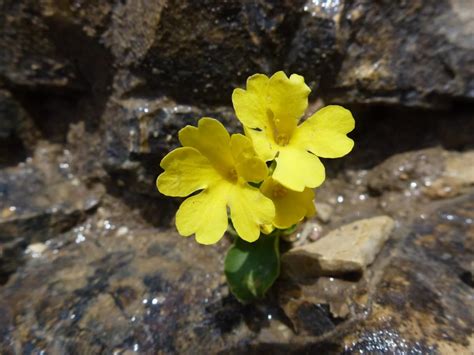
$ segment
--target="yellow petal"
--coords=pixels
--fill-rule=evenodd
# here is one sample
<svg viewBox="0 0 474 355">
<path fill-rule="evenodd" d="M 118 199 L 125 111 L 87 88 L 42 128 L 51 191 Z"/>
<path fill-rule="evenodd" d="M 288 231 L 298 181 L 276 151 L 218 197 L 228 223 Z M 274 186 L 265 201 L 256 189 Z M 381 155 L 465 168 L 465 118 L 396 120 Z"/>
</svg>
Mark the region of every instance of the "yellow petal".
<svg viewBox="0 0 474 355">
<path fill-rule="evenodd" d="M 255 182 L 259 182 L 265 179 L 268 174 L 268 169 L 264 161 L 257 157 L 256 153 L 249 138 L 239 134 L 233 134 L 231 137 L 231 151 L 235 161 L 237 173 L 247 181 Z"/>
<path fill-rule="evenodd" d="M 196 149 L 204 155 L 216 168 L 221 169 L 228 170 L 233 161 L 229 146 L 230 140 L 229 134 L 223 125 L 215 119 L 204 117 L 199 120 L 198 127 L 187 126 L 179 131 L 179 139 L 183 146 L 192 147 Z"/>
<path fill-rule="evenodd" d="M 295 191 L 303 191 L 306 187 L 315 188 L 322 184 L 325 178 L 325 169 L 318 157 L 304 150 L 294 146 L 290 145 L 281 149 L 277 158 L 276 159 L 277 165 L 272 177 L 284 186 Z"/>
<path fill-rule="evenodd" d="M 323 108 L 315 113 L 306 121 L 298 127 L 293 137 L 292 142 L 311 151 L 318 156 L 326 158 L 336 158 L 341 157 L 349 153 L 352 149 L 354 145 L 354 141 L 345 135 L 355 128 L 355 122 L 350 111 L 340 106 L 335 105 L 331 105 Z"/>
<path fill-rule="evenodd" d="M 258 189 L 245 184 L 246 185 L 236 185 L 233 190 L 230 196 L 229 201 L 232 222 L 235 229 L 240 237 L 248 242 L 253 242 L 258 239 L 260 232 L 260 225 L 271 224 L 275 213 L 273 202 L 262 194 Z"/>
<path fill-rule="evenodd" d="M 258 131 L 253 129 L 249 129 L 245 127 L 244 128 L 245 135 L 251 139 L 255 150 L 258 156 L 265 161 L 273 160 L 278 151 L 277 145 L 273 141 L 273 140 L 269 138 L 267 132 L 263 131 Z"/>
<path fill-rule="evenodd" d="M 188 198 L 182 203 L 177 212 L 176 217 L 176 226 L 179 233 L 183 236 L 188 236 L 195 234 L 197 243 L 208 245 L 216 243 L 222 238 L 228 226 L 227 207 L 227 202 L 229 185 L 224 182 L 214 187 L 207 189 L 196 195 Z"/>
<path fill-rule="evenodd" d="M 304 78 L 296 74 L 292 74 L 289 79 L 283 71 L 279 71 L 272 76 L 269 80 L 267 91 L 267 104 L 271 115 L 270 120 L 274 125 L 274 134 L 275 142 L 279 140 L 279 135 L 289 138 L 296 127 L 299 120 L 303 115 L 308 105 L 308 96 L 310 92 L 310 88 L 304 83 Z"/>
<path fill-rule="evenodd" d="M 267 234 L 267 235 L 271 233 L 275 228 L 272 224 L 264 224 L 266 225 L 261 225 L 260 229 L 263 234 Z"/>
<path fill-rule="evenodd" d="M 271 178 L 267 178 L 260 188 L 263 194 L 268 197 L 271 198 L 275 206 L 275 217 L 273 223 L 275 227 L 282 229 L 288 228 L 301 221 L 305 217 L 309 217 L 315 214 L 315 209 L 313 201 L 314 197 L 314 192 L 311 188 L 306 188 L 301 192 L 294 191 L 287 189 Z"/>
<path fill-rule="evenodd" d="M 269 80 L 267 76 L 262 74 L 256 74 L 248 78 L 246 90 L 245 90 L 239 88 L 234 90 L 232 96 L 232 101 L 237 117 L 244 126 L 251 128 L 262 128 L 267 125 L 266 103 L 266 88 Z"/>
<path fill-rule="evenodd" d="M 159 165 L 165 170 L 156 180 L 158 190 L 163 194 L 169 196 L 184 197 L 198 190 L 204 189 L 219 180 L 221 177 L 206 158 L 194 148 L 186 147 L 181 147 L 167 154 Z"/>
</svg>

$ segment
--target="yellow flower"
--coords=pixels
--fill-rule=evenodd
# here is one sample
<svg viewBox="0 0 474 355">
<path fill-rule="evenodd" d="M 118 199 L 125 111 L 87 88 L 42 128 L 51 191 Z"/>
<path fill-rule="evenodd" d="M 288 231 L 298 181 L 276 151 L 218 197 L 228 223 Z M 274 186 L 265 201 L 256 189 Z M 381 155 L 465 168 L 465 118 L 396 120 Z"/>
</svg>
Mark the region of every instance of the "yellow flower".
<svg viewBox="0 0 474 355">
<path fill-rule="evenodd" d="M 276 181 L 271 177 L 268 177 L 262 184 L 260 188 L 263 194 L 273 200 L 275 207 L 275 217 L 273 221 L 274 226 L 281 229 L 286 229 L 301 221 L 305 217 L 312 217 L 315 213 L 315 209 L 313 201 L 314 197 L 314 191 L 310 188 L 306 188 L 301 192 L 293 191 L 286 188 Z"/>
<path fill-rule="evenodd" d="M 252 242 L 258 239 L 261 225 L 271 223 L 275 213 L 273 202 L 263 195 L 257 188 L 250 186 L 247 182 L 260 182 L 268 175 L 266 163 L 256 156 L 250 139 L 240 134 L 230 136 L 222 124 L 216 120 L 209 118 L 201 118 L 197 127 L 187 126 L 179 132 L 179 139 L 183 147 L 173 151 L 164 157 L 160 164 L 164 171 L 157 179 L 157 186 L 160 192 L 169 196 L 185 197 L 199 190 L 201 192 L 186 199 L 179 208 L 176 217 L 176 226 L 179 233 L 184 236 L 196 235 L 196 240 L 202 244 L 215 244 L 224 234 L 228 225 L 227 206 L 230 210 L 230 215 L 235 229 L 242 239 Z"/>
<path fill-rule="evenodd" d="M 248 77 L 246 90 L 240 89 L 235 89 L 232 96 L 233 105 L 238 118 L 244 126 L 246 135 L 252 139 L 256 151 L 265 161 L 276 160 L 277 165 L 272 177 L 290 190 L 302 191 L 307 187 L 313 188 L 319 186 L 325 180 L 325 169 L 318 157 L 333 158 L 344 156 L 352 150 L 354 142 L 345 135 L 354 129 L 355 122 L 350 112 L 342 107 L 334 105 L 328 106 L 318 111 L 302 123 L 298 124 L 308 105 L 309 87 L 305 84 L 302 76 L 293 73 L 289 78 L 281 70 L 269 78 L 261 73 Z"/>
</svg>

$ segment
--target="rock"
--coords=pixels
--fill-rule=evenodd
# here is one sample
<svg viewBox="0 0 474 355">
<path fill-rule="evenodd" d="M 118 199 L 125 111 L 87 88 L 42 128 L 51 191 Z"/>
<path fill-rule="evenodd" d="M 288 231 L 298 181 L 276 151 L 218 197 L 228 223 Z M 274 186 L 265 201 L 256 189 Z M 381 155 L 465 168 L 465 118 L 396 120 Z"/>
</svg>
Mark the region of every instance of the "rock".
<svg viewBox="0 0 474 355">
<path fill-rule="evenodd" d="M 127 351 L 154 352 L 159 349 L 165 353 L 188 353 L 208 351 L 215 353 L 232 347 L 240 341 L 244 344 L 256 336 L 243 322 L 245 316 L 263 318 L 253 306 L 244 306 L 227 296 L 228 291 L 222 278 L 222 263 L 227 242 L 211 248 L 199 247 L 194 240 L 181 237 L 173 230 L 158 231 L 145 226 L 138 216 L 119 200 L 107 196 L 100 210 L 77 227 L 48 243 L 48 248 L 37 257 L 28 260 L 0 291 L 0 349 L 4 352 L 13 349 L 25 349 L 66 352 L 72 349 L 85 353 L 100 351 Z M 36 297 L 30 297 L 33 289 Z"/>
<path fill-rule="evenodd" d="M 104 192 L 102 185 L 98 184 L 88 188 L 82 184 L 78 178 L 71 174 L 69 156 L 57 146 L 46 144 L 40 144 L 34 157 L 15 167 L 0 170 L 0 246 L 2 251 L 0 259 L 1 265 L 6 263 L 10 266 L 0 269 L 1 273 L 8 274 L 15 270 L 14 266 L 22 262 L 20 255 L 22 250 L 30 243 L 44 242 L 62 232 L 68 230 L 85 218 L 86 214 L 97 207 Z"/>
<path fill-rule="evenodd" d="M 374 193 L 381 194 L 388 191 L 393 191 L 402 192 L 408 190 L 418 189 L 437 178 L 443 170 L 444 161 L 447 152 L 440 148 L 432 148 L 428 149 L 398 154 L 391 157 L 373 169 L 368 175 L 368 186 Z"/>
<path fill-rule="evenodd" d="M 395 223 L 389 216 L 381 216 L 372 218 L 360 220 L 344 226 L 330 232 L 318 241 L 295 248 L 282 256 L 283 265 L 289 269 L 289 273 L 296 275 L 300 278 L 307 278 L 316 277 L 322 275 L 339 275 L 347 273 L 362 273 L 366 267 L 372 263 L 382 247 L 389 237 L 394 227 Z"/>
<path fill-rule="evenodd" d="M 472 190 L 472 155 L 436 149 L 412 152 L 425 147 L 441 146 L 462 152 L 472 148 L 473 49 L 472 11 L 464 0 L 396 2 L 338 1 L 187 1 L 105 0 L 61 1 L 5 0 L 0 15 L 0 259 L 0 353 L 220 353 L 318 353 L 379 352 L 404 353 L 472 353 L 473 316 L 464 310 L 472 308 L 472 201 L 463 196 Z M 177 206 L 158 194 L 154 185 L 161 157 L 178 145 L 177 131 L 205 115 L 220 119 L 233 133 L 241 129 L 233 114 L 230 95 L 234 87 L 243 87 L 248 76 L 257 72 L 269 74 L 282 69 L 304 75 L 312 90 L 310 113 L 329 101 L 349 105 L 357 121 L 356 148 L 348 158 L 327 162 L 328 181 L 318 192 L 318 201 L 330 201 L 333 211 L 321 209 L 320 218 L 326 229 L 386 213 L 401 223 L 395 234 L 375 256 L 388 236 L 378 235 L 369 255 L 355 247 L 325 271 L 318 265 L 324 253 L 309 257 L 298 253 L 310 239 L 333 248 L 347 226 L 319 240 L 324 228 L 310 220 L 294 236 L 299 247 L 285 255 L 281 278 L 263 302 L 242 306 L 229 294 L 222 275 L 222 259 L 229 240 L 207 249 L 169 229 Z M 381 160 L 402 152 L 407 152 L 380 164 Z M 338 245 L 344 247 L 354 231 Z M 386 220 L 386 230 L 394 227 Z"/>
<path fill-rule="evenodd" d="M 334 209 L 333 208 L 330 204 L 320 202 L 316 202 L 316 212 L 317 210 L 316 216 L 318 219 L 324 223 L 328 223 L 329 222 Z"/>
<path fill-rule="evenodd" d="M 31 118 L 19 102 L 13 96 L 10 91 L 0 88 L 0 166 L 9 166 L 14 165 L 26 159 L 27 151 L 30 151 L 40 136 Z"/>
<path fill-rule="evenodd" d="M 21 119 L 22 114 L 21 109 L 16 102 L 12 99 L 11 95 L 8 91 L 4 90 L 0 90 L 0 140 L 6 139 L 12 136 L 16 133 L 18 123 Z M 20 118 L 17 117 L 20 116 Z"/>
<path fill-rule="evenodd" d="M 104 115 L 104 119 L 107 126 L 106 143 L 106 170 L 118 180 L 122 180 L 122 184 L 134 191 L 148 195 L 159 195 L 155 185 L 156 178 L 160 172 L 159 161 L 170 151 L 179 146 L 178 131 L 187 125 L 197 125 L 198 120 L 204 116 L 216 118 L 222 122 L 233 132 L 241 132 L 240 124 L 234 117 L 231 109 L 218 107 L 211 110 L 205 111 L 193 106 L 180 105 L 170 99 L 163 98 L 152 101 L 148 100 L 136 99 L 123 100 L 111 103 Z"/>
<path fill-rule="evenodd" d="M 19 3 L 15 1 L 7 0 L 3 4 L 0 22 L 2 29 L 0 39 L 0 50 L 2 54 L 0 61 L 0 77 L 10 84 L 34 88 L 39 86 L 59 89 L 70 88 L 79 89 L 81 85 L 76 69 L 70 60 L 61 54 L 51 37 L 46 21 L 41 15 L 41 11 L 39 2 L 29 0 Z"/>
<path fill-rule="evenodd" d="M 341 21 L 344 15 L 344 3 L 339 1 L 321 2 L 307 0 L 301 7 L 300 18 L 298 26 L 292 36 L 291 43 L 287 55 L 284 66 L 287 72 L 295 72 L 304 75 L 305 79 L 308 84 L 314 91 L 313 95 L 319 97 L 325 94 L 327 87 L 336 76 L 340 67 L 340 63 L 344 50 L 344 43 L 341 32 Z"/>
<path fill-rule="evenodd" d="M 284 272 L 282 280 L 277 284 L 279 302 L 297 332 L 291 339 L 291 351 L 303 351 L 317 344 L 323 348 L 323 353 L 383 352 L 388 353 L 472 353 L 473 312 L 466 312 L 472 305 L 471 257 L 474 245 L 472 215 L 474 198 L 472 194 L 446 203 L 422 218 L 416 220 L 408 230 L 398 230 L 397 242 L 390 240 L 369 269 L 358 279 L 345 279 L 326 277 L 300 280 Z"/>
<path fill-rule="evenodd" d="M 146 92 L 163 91 L 178 101 L 184 103 L 201 102 L 229 105 L 231 92 L 235 87 L 242 86 L 248 76 L 258 72 L 271 73 L 282 68 L 292 35 L 299 20 L 299 14 L 303 0 L 299 0 L 295 3 L 285 2 L 276 2 L 265 0 L 251 3 L 239 1 L 223 3 L 217 0 L 207 0 L 205 6 L 197 3 L 176 1 L 166 6 L 161 12 L 155 11 L 161 18 L 154 34 L 154 42 L 138 66 L 136 73 L 146 79 L 147 84 L 145 88 Z"/>
<path fill-rule="evenodd" d="M 352 353 L 373 349 L 382 352 L 398 353 L 405 352 L 438 353 L 447 354 L 454 353 L 465 354 L 472 353 L 472 330 L 474 326 L 474 315 L 469 310 L 473 308 L 472 293 L 472 286 L 464 277 L 470 269 L 474 247 L 474 225 L 472 221 L 474 206 L 474 196 L 470 194 L 429 214 L 426 218 L 417 220 L 400 246 L 393 250 L 384 262 L 386 266 L 372 292 L 372 303 L 370 315 L 357 324 L 344 339 L 346 350 Z"/>
<path fill-rule="evenodd" d="M 464 153 L 450 152 L 444 159 L 444 168 L 441 173 L 440 176 L 427 186 L 426 187 L 424 192 L 429 196 L 435 198 L 443 198 L 456 196 L 474 185 L 474 151 L 462 152 Z"/>
<path fill-rule="evenodd" d="M 40 257 L 42 253 L 46 250 L 47 250 L 47 245 L 43 243 L 33 243 L 29 245 L 25 251 L 26 254 L 30 254 L 33 257 Z"/>
<path fill-rule="evenodd" d="M 291 280 L 285 279 L 285 284 L 281 283 L 278 291 L 279 302 L 288 317 L 299 334 L 304 333 L 315 335 L 320 335 L 335 328 L 336 325 L 349 318 L 350 314 L 350 308 L 353 308 L 353 300 L 357 293 L 358 289 L 362 289 L 362 292 L 367 292 L 366 286 L 363 282 L 357 283 L 357 282 L 338 279 L 330 277 L 320 277 L 315 282 L 306 284 L 297 282 L 299 280 Z M 309 307 L 317 313 L 316 308 L 320 311 L 320 317 L 314 314 L 305 319 Z M 321 318 L 326 321 L 316 320 L 316 322 L 323 323 L 319 325 L 319 331 L 317 324 L 311 322 L 308 318 Z M 324 323 L 329 326 L 324 327 Z"/>
<path fill-rule="evenodd" d="M 362 0 L 344 4 L 344 19 L 341 24 L 341 33 L 340 38 L 345 44 L 343 61 L 331 88 L 328 96 L 337 102 L 380 103 L 430 107 L 450 104 L 456 96 L 471 100 L 474 94 L 472 83 L 474 76 L 474 29 L 472 25 L 474 16 L 470 3 L 462 0 L 426 1 L 421 0 L 395 4 L 390 1 L 383 1 L 373 5 Z"/>
<path fill-rule="evenodd" d="M 21 237 L 5 242 L 0 242 L 0 285 L 5 284 L 11 274 L 15 272 L 19 266 L 23 263 L 23 251 L 28 243 L 22 238 Z"/>
<path fill-rule="evenodd" d="M 472 167 L 474 163 L 474 154 L 472 151 L 462 152 L 447 151 L 440 148 L 431 148 L 427 149 L 399 154 L 389 158 L 370 172 L 368 176 L 368 186 L 375 193 L 380 194 L 392 191 L 401 192 L 408 194 L 421 192 L 433 198 L 441 198 L 452 197 L 460 194 L 474 184 L 474 170 Z"/>
</svg>

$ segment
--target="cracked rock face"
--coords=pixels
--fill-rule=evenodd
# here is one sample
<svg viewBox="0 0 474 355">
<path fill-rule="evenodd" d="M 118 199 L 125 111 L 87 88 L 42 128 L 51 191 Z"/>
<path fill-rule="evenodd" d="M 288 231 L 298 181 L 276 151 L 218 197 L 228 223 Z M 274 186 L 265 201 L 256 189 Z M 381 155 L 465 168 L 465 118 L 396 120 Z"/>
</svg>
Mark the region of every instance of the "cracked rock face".
<svg viewBox="0 0 474 355">
<path fill-rule="evenodd" d="M 472 308 L 473 266 L 473 176 L 474 10 L 468 0 L 365 1 L 361 0 L 227 1 L 66 0 L 62 1 L 4 0 L 0 17 L 0 353 L 244 353 L 461 353 L 472 353 L 473 315 L 465 310 Z M 176 133 L 187 124 L 194 125 L 202 115 L 218 118 L 232 132 L 241 132 L 232 110 L 231 92 L 255 72 L 270 74 L 279 70 L 303 75 L 312 90 L 309 113 L 330 102 L 344 104 L 355 114 L 356 130 L 350 133 L 357 146 L 345 159 L 325 160 L 328 179 L 316 192 L 319 215 L 281 242 L 281 250 L 292 256 L 318 245 L 311 258 L 296 257 L 295 269 L 284 263 L 281 278 L 263 302 L 242 306 L 230 295 L 222 275 L 222 258 L 230 241 L 224 238 L 218 246 L 204 248 L 176 234 L 173 217 L 180 200 L 171 201 L 157 192 L 155 185 L 160 159 L 179 144 Z M 372 222 L 376 216 L 389 216 L 350 249 L 348 254 L 340 249 L 357 233 L 347 227 Z M 337 263 L 326 263 L 322 274 L 318 259 L 324 255 Z"/>
</svg>

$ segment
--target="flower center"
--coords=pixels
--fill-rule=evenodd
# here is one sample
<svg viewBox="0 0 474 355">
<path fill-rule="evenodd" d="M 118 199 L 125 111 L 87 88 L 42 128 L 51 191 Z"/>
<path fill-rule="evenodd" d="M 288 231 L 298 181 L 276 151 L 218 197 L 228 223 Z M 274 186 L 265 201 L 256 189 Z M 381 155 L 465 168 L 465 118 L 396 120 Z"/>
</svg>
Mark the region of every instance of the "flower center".
<svg viewBox="0 0 474 355">
<path fill-rule="evenodd" d="M 286 146 L 289 142 L 289 135 L 280 133 L 276 135 L 275 140 L 276 143 L 281 146 Z"/>
<path fill-rule="evenodd" d="M 268 109 L 267 111 L 267 115 L 273 135 L 275 143 L 279 145 L 280 146 L 287 146 L 290 140 L 290 135 L 287 133 L 282 133 L 280 132 L 285 131 L 285 125 L 283 125 L 281 119 L 277 117 L 275 117 L 272 111 Z"/>
<path fill-rule="evenodd" d="M 227 171 L 226 176 L 227 179 L 232 182 L 236 182 L 238 179 L 238 175 L 236 170 L 234 169 L 236 168 L 232 168 Z"/>
<path fill-rule="evenodd" d="M 273 189 L 272 194 L 274 198 L 280 198 L 285 197 L 288 191 L 286 188 L 279 184 L 277 184 Z"/>
</svg>

